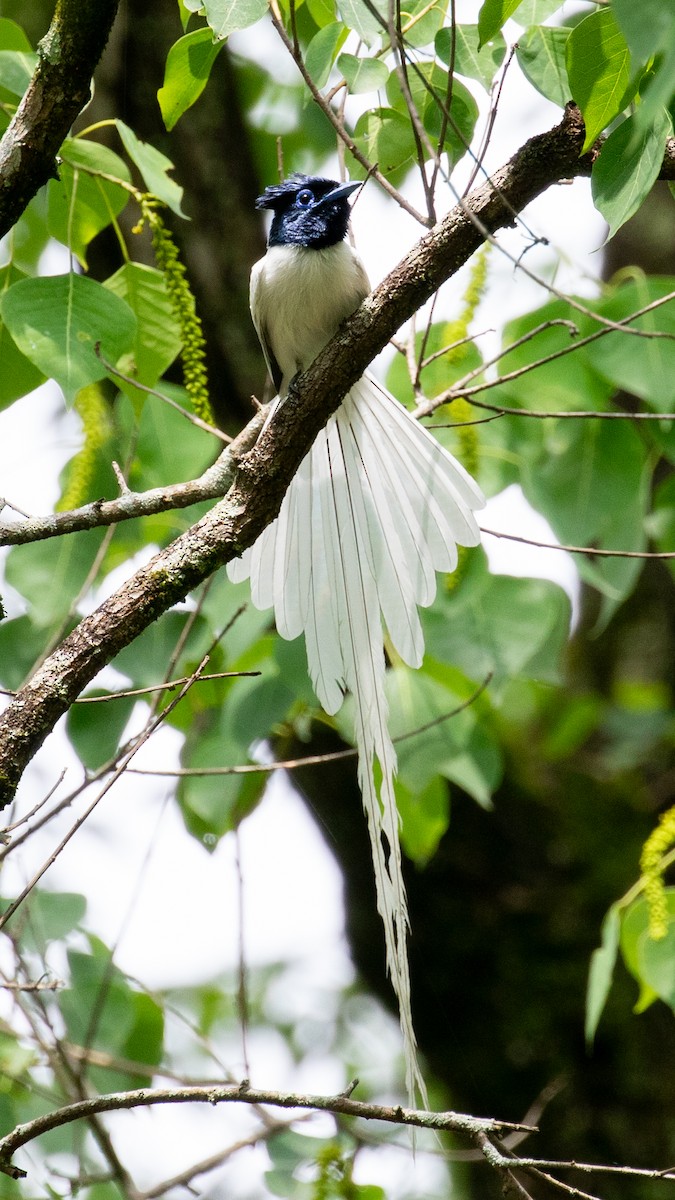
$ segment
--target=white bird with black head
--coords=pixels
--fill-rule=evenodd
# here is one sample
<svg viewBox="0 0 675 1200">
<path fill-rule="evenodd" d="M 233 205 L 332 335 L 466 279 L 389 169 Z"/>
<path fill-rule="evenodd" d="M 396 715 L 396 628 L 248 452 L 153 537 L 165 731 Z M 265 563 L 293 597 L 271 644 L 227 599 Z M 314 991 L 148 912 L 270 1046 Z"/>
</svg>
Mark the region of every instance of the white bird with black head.
<svg viewBox="0 0 675 1200">
<path fill-rule="evenodd" d="M 250 577 L 253 603 L 260 609 L 274 608 L 278 633 L 288 639 L 305 636 L 309 672 L 317 697 L 328 714 L 337 713 L 348 690 L 353 696 L 359 782 L 370 835 L 379 910 L 384 926 L 387 963 L 397 997 L 405 1052 L 407 1089 L 413 1103 L 417 1088 L 425 1099 L 412 1021 L 407 947 L 408 921 L 394 786 L 396 755 L 386 723 L 384 624 L 396 653 L 411 667 L 420 667 L 425 647 L 417 608 L 433 603 L 437 571 L 452 572 L 457 564 L 457 545 L 474 546 L 481 540 L 474 513 L 484 505 L 483 495 L 467 471 L 367 372 L 350 390 L 305 457 L 284 498 L 279 516 L 227 571 L 236 582 Z M 278 396 L 274 407 L 283 401 L 293 377 L 306 369 L 370 290 L 364 267 L 346 239 L 350 213 L 349 196 L 360 185 L 297 174 L 265 190 L 256 206 L 274 212 L 265 256 L 251 270 L 251 313 Z M 382 778 L 378 789 L 374 775 L 376 759 Z"/>
</svg>

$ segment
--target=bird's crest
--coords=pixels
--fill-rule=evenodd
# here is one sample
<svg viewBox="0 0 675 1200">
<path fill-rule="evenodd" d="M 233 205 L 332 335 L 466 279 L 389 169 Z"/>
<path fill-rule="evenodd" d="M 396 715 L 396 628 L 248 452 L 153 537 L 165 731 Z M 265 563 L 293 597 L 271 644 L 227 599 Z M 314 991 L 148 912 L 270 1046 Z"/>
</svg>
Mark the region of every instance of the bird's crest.
<svg viewBox="0 0 675 1200">
<path fill-rule="evenodd" d="M 300 173 L 294 173 L 279 184 L 266 187 L 262 195 L 257 198 L 255 206 L 258 210 L 270 209 L 275 211 L 288 205 L 303 188 L 309 188 L 318 199 L 340 185 L 337 181 L 317 176 L 311 176 Z"/>
</svg>

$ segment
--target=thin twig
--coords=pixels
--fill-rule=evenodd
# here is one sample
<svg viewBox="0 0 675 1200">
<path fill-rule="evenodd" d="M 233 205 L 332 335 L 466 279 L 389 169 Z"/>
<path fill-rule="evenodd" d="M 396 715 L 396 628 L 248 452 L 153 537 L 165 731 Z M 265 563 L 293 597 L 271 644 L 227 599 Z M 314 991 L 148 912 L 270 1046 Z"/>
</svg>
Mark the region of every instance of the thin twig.
<svg viewBox="0 0 675 1200">
<path fill-rule="evenodd" d="M 256 1146 L 276 1135 L 290 1129 L 304 1120 L 311 1119 L 311 1113 L 302 1118 L 295 1118 L 286 1121 L 278 1120 L 270 1121 L 261 1128 L 218 1152 L 193 1164 L 176 1175 L 166 1179 L 139 1194 L 138 1200 L 154 1200 L 179 1187 L 188 1187 L 196 1177 L 213 1171 L 242 1150 Z"/>
<path fill-rule="evenodd" d="M 56 991 L 62 989 L 65 985 L 64 981 L 57 979 L 53 980 L 41 979 L 36 981 L 21 982 L 13 981 L 5 981 L 0 984 L 0 989 L 7 991 L 33 993 L 45 991 Z"/>
<path fill-rule="evenodd" d="M 74 823 L 56 848 L 38 870 L 16 898 L 0 916 L 0 930 L 4 927 L 75 834 L 88 818 L 99 803 L 126 769 L 128 764 L 138 751 L 183 698 L 198 676 L 209 658 L 205 655 L 193 674 L 182 688 L 178 696 L 173 699 L 146 729 L 126 755 L 113 774 L 84 812 Z"/>
<path fill-rule="evenodd" d="M 675 551 L 671 552 L 630 551 L 626 550 L 586 547 L 564 544 L 543 542 L 512 534 L 496 531 L 481 527 L 481 533 L 544 549 L 555 550 L 592 557 L 621 558 L 655 560 L 670 560 L 675 559 Z"/>
<path fill-rule="evenodd" d="M 446 391 L 418 406 L 412 414 L 418 418 L 430 415 L 437 408 L 457 398 L 471 399 L 475 394 L 512 381 L 540 367 L 576 351 L 618 329 L 605 326 L 531 363 L 527 364 L 493 380 L 484 382 L 472 387 L 466 385 L 513 350 L 528 341 L 549 326 L 549 322 L 544 322 L 502 350 L 490 360 L 470 372 Z M 629 323 L 675 299 L 675 292 L 671 292 L 636 311 L 614 324 L 624 332 L 630 332 L 646 338 L 655 336 L 662 331 L 629 330 Z M 483 401 L 482 407 L 514 415 L 521 415 L 532 410 L 490 405 Z M 566 319 L 559 318 L 550 323 L 569 325 L 572 337 L 576 337 L 576 325 Z M 673 414 L 648 414 L 648 419 L 673 420 Z M 541 417 L 579 415 L 575 413 L 556 413 L 542 412 Z M 615 414 L 625 419 L 627 415 L 640 418 L 640 414 L 621 414 Z"/>
<path fill-rule="evenodd" d="M 145 695 L 174 690 L 186 683 L 189 677 L 185 676 L 165 683 L 160 683 L 139 688 L 106 693 L 94 696 L 81 696 L 75 700 L 74 704 L 88 704 L 105 703 L 121 699 L 137 698 Z M 205 674 L 195 681 L 199 683 L 213 681 L 221 679 L 243 677 L 257 677 L 261 675 L 261 671 L 257 670 L 249 671 L 230 671 Z M 16 690 L 0 688 L 0 695 L 12 696 L 16 695 Z M 63 772 L 47 797 L 39 804 L 43 805 L 62 780 L 65 772 Z M 37 806 L 33 811 L 21 819 L 22 823 L 37 811 Z M 6 826 L 5 831 L 15 827 Z"/>
<path fill-rule="evenodd" d="M 66 772 L 64 768 L 53 785 L 42 799 L 38 801 L 30 811 L 12 823 L 4 827 L 0 831 L 0 835 L 4 840 L 11 833 L 27 822 L 41 810 L 54 794 L 64 779 Z M 4 689 L 0 689 L 0 694 L 9 695 L 15 695 L 14 691 Z"/>
<path fill-rule="evenodd" d="M 101 363 L 112 377 L 117 378 L 145 394 L 155 397 L 171 407 L 192 424 L 215 437 L 225 444 L 231 444 L 234 439 L 215 426 L 203 420 L 195 414 L 190 412 L 167 395 L 153 388 L 141 383 L 136 379 L 123 373 L 102 355 L 99 341 L 94 346 L 95 352 Z"/>
<path fill-rule="evenodd" d="M 356 748 L 350 747 L 343 750 L 262 764 L 244 764 L 226 767 L 182 768 L 163 770 L 136 768 L 130 768 L 130 773 L 135 774 L 177 777 L 192 777 L 265 773 L 269 773 L 280 770 L 292 770 L 312 765 L 321 765 L 354 757 L 358 754 Z M 415 737 L 456 716 L 474 704 L 491 682 L 493 675 L 489 672 L 470 697 L 454 709 L 392 739 L 396 744 Z"/>
</svg>

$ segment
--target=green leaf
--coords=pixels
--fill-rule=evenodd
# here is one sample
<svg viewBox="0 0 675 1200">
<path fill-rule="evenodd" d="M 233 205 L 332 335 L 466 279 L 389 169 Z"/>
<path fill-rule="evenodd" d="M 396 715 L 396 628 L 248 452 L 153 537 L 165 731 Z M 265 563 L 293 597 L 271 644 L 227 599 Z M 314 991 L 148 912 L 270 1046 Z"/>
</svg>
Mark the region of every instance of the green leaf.
<svg viewBox="0 0 675 1200">
<path fill-rule="evenodd" d="M 183 32 L 186 32 L 192 13 L 189 3 L 185 0 L 177 0 L 179 15 Z M 200 7 L 201 5 L 201 0 L 200 1 Z"/>
<path fill-rule="evenodd" d="M 267 776 L 263 773 L 254 773 L 242 775 L 191 776 L 180 779 L 177 797 L 186 827 L 193 836 L 212 848 L 221 837 L 237 828 L 243 819 L 253 811 L 261 800 L 267 783 Z M 221 766 L 231 763 L 247 763 L 248 757 L 240 752 L 233 755 L 231 747 L 221 741 L 217 751 L 212 746 L 212 754 L 204 758 L 205 747 L 195 747 L 195 756 L 185 754 L 181 761 L 183 766 L 194 768 L 198 767 Z"/>
<path fill-rule="evenodd" d="M 396 801 L 401 823 L 401 844 L 405 854 L 420 866 L 424 866 L 434 854 L 441 838 L 447 829 L 449 822 L 449 790 L 447 784 L 440 776 L 436 776 L 423 788 L 408 789 L 399 778 L 395 784 Z"/>
<path fill-rule="evenodd" d="M 467 88 L 457 79 L 453 80 L 452 97 L 450 109 L 451 122 L 446 125 L 444 111 L 447 102 L 448 84 L 448 73 L 436 62 L 419 64 L 417 71 L 410 76 L 409 82 L 412 99 L 430 138 L 436 140 L 444 130 L 444 149 L 455 164 L 465 154 L 471 142 L 478 114 L 478 107 L 475 100 Z M 406 124 L 410 125 L 407 105 L 398 76 L 392 71 L 387 84 L 387 94 L 392 107 L 405 118 Z"/>
<path fill-rule="evenodd" d="M 162 272 L 140 263 L 126 262 L 113 276 L 106 280 L 104 286 L 127 303 L 137 319 L 135 344 L 131 352 L 132 362 L 123 364 L 124 373 L 132 375 L 147 386 L 153 386 L 179 354 L 182 345 L 180 328 L 175 317 Z"/>
<path fill-rule="evenodd" d="M 233 33 L 247 28 L 254 24 L 266 14 L 268 6 L 267 0 L 203 0 L 204 12 L 209 25 L 218 40 L 223 40 Z"/>
<path fill-rule="evenodd" d="M 44 649 L 44 630 L 39 623 L 33 622 L 29 616 L 24 615 L 13 619 L 0 621 L 0 679 L 4 687 L 16 690 L 25 682 L 27 676 L 32 673 L 36 661 Z"/>
<path fill-rule="evenodd" d="M 175 666 L 176 673 L 180 674 L 188 653 L 197 658 L 197 663 L 209 644 L 209 632 L 205 627 L 205 622 L 192 623 L 189 612 L 168 612 L 163 615 L 134 640 L 133 644 L 122 649 L 113 661 L 114 668 L 129 678 L 133 687 L 139 688 L 155 685 L 165 677 L 166 665 L 173 657 L 176 646 L 184 637 L 186 624 L 191 623 L 191 635 L 188 641 L 188 648 L 183 647 L 183 657 Z"/>
<path fill-rule="evenodd" d="M 645 446 L 638 432 L 624 422 L 600 420 L 596 422 L 543 422 L 539 452 L 527 459 L 522 476 L 523 489 L 531 504 L 545 516 L 563 544 L 635 551 L 644 550 L 646 542 L 644 523 L 648 500 L 649 468 Z M 586 555 L 577 557 L 576 564 L 581 576 L 599 590 L 603 598 L 597 629 L 601 628 L 632 589 L 641 568 L 640 559 L 616 557 L 594 559 Z"/>
<path fill-rule="evenodd" d="M 458 754 L 446 769 L 445 774 L 450 781 L 456 783 L 482 807 L 488 810 L 492 808 L 492 797 L 502 779 L 503 767 L 501 752 L 488 730 L 480 727 L 476 723 L 471 732 L 470 737 L 462 753 Z"/>
<path fill-rule="evenodd" d="M 19 97 L 23 95 L 33 74 L 37 61 L 37 57 L 23 29 L 14 21 L 8 18 L 0 17 L 0 90 L 5 89 L 12 97 Z"/>
<path fill-rule="evenodd" d="M 666 938 L 656 941 L 649 935 L 649 908 L 644 896 L 639 897 L 626 911 L 622 920 L 620 945 L 625 964 L 640 986 L 640 994 L 635 1007 L 635 1012 L 642 1012 L 658 997 L 675 1009 L 675 888 L 666 888 L 666 899 L 668 914 L 668 930 Z"/>
<path fill-rule="evenodd" d="M 321 28 L 333 22 L 337 19 L 337 12 L 334 0 L 306 0 L 306 8 L 316 26 Z"/>
<path fill-rule="evenodd" d="M 465 671 L 469 678 L 478 680 L 493 672 L 498 683 L 517 676 L 553 681 L 559 677 L 561 656 L 568 640 L 570 611 L 568 598 L 558 586 L 548 581 L 489 574 L 482 555 L 471 551 L 460 587 L 455 591 L 440 590 L 433 607 L 421 613 L 427 651 L 431 657 Z"/>
<path fill-rule="evenodd" d="M 385 63 L 378 59 L 358 56 L 352 54 L 342 53 L 337 60 L 338 69 L 342 72 L 352 94 L 358 94 L 376 91 L 385 86 L 389 75 L 389 71 Z"/>
<path fill-rule="evenodd" d="M 0 50 L 6 51 L 18 51 L 32 53 L 32 47 L 23 28 L 13 20 L 5 17 L 0 17 Z"/>
<path fill-rule="evenodd" d="M 401 782 L 413 793 L 422 793 L 437 775 L 446 773 L 459 753 L 465 748 L 475 721 L 474 713 L 467 709 L 447 720 L 436 723 L 439 719 L 460 706 L 464 697 L 454 688 L 434 678 L 425 670 L 411 670 L 405 667 L 396 667 L 386 673 L 386 692 L 389 709 L 389 729 L 393 739 L 404 738 L 397 743 L 398 773 Z M 346 708 L 346 720 L 351 721 L 352 703 Z"/>
<path fill-rule="evenodd" d="M 663 109 L 672 109 L 675 98 L 675 23 L 670 41 L 647 72 L 639 79 L 640 101 L 635 113 L 636 132 L 646 131 L 652 122 L 658 120 Z"/>
<path fill-rule="evenodd" d="M 609 225 L 608 238 L 612 237 L 616 232 L 640 207 L 656 181 L 662 165 L 666 140 L 671 133 L 672 125 L 669 115 L 663 110 L 652 125 L 642 132 L 635 129 L 635 116 L 630 116 L 612 132 L 602 147 L 600 154 L 593 165 L 591 182 L 594 204 Z"/>
<path fill-rule="evenodd" d="M 90 770 L 96 770 L 114 755 L 135 703 L 132 698 L 95 703 L 77 703 L 71 706 L 67 719 L 67 731 L 69 739 L 84 766 Z M 106 694 L 103 689 L 96 689 L 87 695 L 93 696 Z"/>
<path fill-rule="evenodd" d="M 515 11 L 519 6 L 521 0 L 484 0 L 479 12 L 478 21 L 479 38 L 481 47 L 490 41 L 502 28 L 506 21 Z"/>
<path fill-rule="evenodd" d="M 341 18 L 348 27 L 356 32 L 361 40 L 369 46 L 386 32 L 386 21 L 378 20 L 374 14 L 371 7 L 366 4 L 364 0 L 338 0 L 338 6 Z"/>
<path fill-rule="evenodd" d="M 61 150 L 62 163 L 59 170 L 59 179 L 48 181 L 48 216 L 47 225 L 50 235 L 67 246 L 78 258 L 81 264 L 86 267 L 86 249 L 90 241 L 120 213 L 129 200 L 129 190 L 107 179 L 101 178 L 98 171 L 130 182 L 130 176 L 127 166 L 121 158 L 105 146 L 82 139 L 67 139 Z"/>
<path fill-rule="evenodd" d="M 89 937 L 92 953 L 70 950 L 68 956 L 71 977 L 70 986 L 61 993 L 60 1005 L 69 1040 L 76 1044 L 104 1051 L 113 1057 L 126 1059 L 153 1067 L 160 1061 L 163 1032 L 163 1014 L 158 1004 L 148 996 L 132 989 L 128 980 L 113 963 L 110 953 L 97 938 Z M 88 1075 L 94 1088 L 107 1092 L 149 1083 L 153 1072 L 99 1068 L 89 1068 Z"/>
<path fill-rule="evenodd" d="M 137 426 L 136 456 L 129 478 L 130 486 L 139 490 L 155 487 L 198 477 L 213 459 L 215 443 L 211 435 L 197 427 L 178 411 L 158 397 L 148 396 L 144 403 Z M 177 514 L 172 514 L 171 520 L 176 521 Z M 192 523 L 193 517 L 188 519 L 188 523 Z"/>
<path fill-rule="evenodd" d="M 160 1004 L 147 994 L 135 991 L 133 997 L 134 1015 L 133 1024 L 122 1048 L 124 1057 L 130 1061 L 145 1064 L 152 1068 L 161 1063 L 164 1031 L 164 1014 Z M 124 1086 L 130 1086 L 126 1081 L 129 1077 L 138 1080 L 138 1073 L 126 1072 Z M 149 1083 L 154 1072 L 151 1070 L 146 1074 Z M 147 1078 L 144 1074 L 141 1079 Z"/>
<path fill-rule="evenodd" d="M 310 42 L 305 57 L 305 66 L 308 73 L 317 88 L 321 88 L 327 83 L 336 55 L 348 36 L 348 29 L 340 22 L 334 22 L 325 26 L 317 32 Z"/>
<path fill-rule="evenodd" d="M 181 206 L 183 190 L 176 182 L 168 177 L 168 172 L 173 170 L 173 165 L 169 159 L 153 146 L 140 140 L 132 130 L 120 119 L 116 119 L 115 124 L 128 154 L 137 167 L 149 191 L 179 216 L 186 217 Z"/>
<path fill-rule="evenodd" d="M 639 62 L 645 63 L 665 48 L 675 35 L 675 8 L 662 0 L 642 0 L 639 4 L 632 0 L 613 0 L 612 9 L 617 22 L 623 33 L 631 52 Z"/>
<path fill-rule="evenodd" d="M 502 34 L 499 32 L 479 46 L 478 25 L 456 25 L 454 29 L 455 38 L 454 53 L 454 72 L 460 75 L 478 80 L 488 91 L 495 75 L 503 60 L 506 52 L 506 44 Z M 453 30 L 449 27 L 443 27 L 437 34 L 435 40 L 435 49 L 439 58 L 450 67 L 452 60 L 452 42 Z"/>
<path fill-rule="evenodd" d="M 525 28 L 535 25 L 540 25 L 562 6 L 560 0 L 522 0 L 518 7 L 516 21 Z"/>
<path fill-rule="evenodd" d="M 672 915 L 669 921 L 665 938 L 656 940 L 648 936 L 641 943 L 640 954 L 643 977 L 647 985 L 653 989 L 661 999 L 675 1011 L 675 889 L 670 889 L 670 910 Z"/>
<path fill-rule="evenodd" d="M 124 353 L 132 349 L 136 333 L 136 318 L 127 304 L 94 280 L 74 273 L 66 275 L 21 280 L 10 287 L 0 300 L 0 312 L 19 350 L 47 376 L 53 377 L 62 389 L 67 401 L 72 401 L 79 389 L 104 377 L 107 371 L 94 350 L 100 342 L 102 356 L 114 365 Z"/>
<path fill-rule="evenodd" d="M 130 1029 L 133 1020 L 131 990 L 128 982 L 111 962 L 109 954 L 97 939 L 91 939 L 94 953 L 86 953 L 79 950 L 69 950 L 68 957 L 70 972 L 70 986 L 61 993 L 61 1012 L 70 1040 L 79 1045 L 92 1046 L 101 1049 L 119 1051 Z"/>
<path fill-rule="evenodd" d="M 6 569 L 7 579 L 29 603 L 31 620 L 34 626 L 43 629 L 63 619 L 86 581 L 103 536 L 104 530 L 90 530 L 77 533 L 65 538 L 33 543 L 13 548 L 8 555 Z"/>
<path fill-rule="evenodd" d="M 0 53 L 0 87 L 5 89 L 14 96 L 22 97 L 29 84 L 37 64 L 37 53 L 2 49 Z"/>
<path fill-rule="evenodd" d="M 571 97 L 571 90 L 566 67 L 566 46 L 570 33 L 569 29 L 544 26 L 534 26 L 527 29 L 517 44 L 517 58 L 522 71 L 531 84 L 543 95 L 552 102 L 564 108 Z"/>
<path fill-rule="evenodd" d="M 372 162 L 378 162 L 380 170 L 387 176 L 400 180 L 416 160 L 416 146 L 409 120 L 402 114 L 391 108 L 377 107 L 362 114 L 357 121 L 354 133 L 354 140 L 364 155 Z M 354 159 L 350 159 L 350 174 L 354 179 L 365 178 L 366 169 Z"/>
<path fill-rule="evenodd" d="M 156 93 L 166 130 L 172 130 L 181 116 L 193 105 L 202 93 L 208 81 L 212 66 L 221 48 L 221 43 L 215 42 L 210 28 L 200 28 L 182 37 L 171 46 L 166 61 L 163 86 Z"/>
<path fill-rule="evenodd" d="M 61 942 L 71 932 L 81 925 L 87 906 L 85 897 L 78 893 L 56 892 L 33 888 L 23 907 L 24 916 L 28 918 L 23 925 L 21 937 L 23 947 L 43 955 L 49 942 L 56 941 Z M 8 899 L 0 899 L 0 910 L 5 911 L 10 902 Z"/>
<path fill-rule="evenodd" d="M 12 231 L 12 262 L 16 267 L 32 276 L 39 272 L 40 259 L 50 241 L 46 226 L 47 202 L 47 188 L 42 188 L 27 206 Z"/>
<path fill-rule="evenodd" d="M 631 321 L 631 328 L 641 331 L 667 333 L 667 337 L 648 338 L 611 331 L 581 353 L 590 368 L 616 388 L 622 389 L 643 400 L 657 411 L 671 412 L 675 401 L 675 300 L 671 300 L 653 311 Z M 641 278 L 616 288 L 607 299 L 597 303 L 595 307 L 598 313 L 614 321 L 620 320 L 675 291 L 675 277 Z"/>
<path fill-rule="evenodd" d="M 4 324 L 0 323 L 0 408 L 6 407 L 21 396 L 25 395 L 44 382 L 45 376 L 17 347 Z M 0 268 L 0 297 L 15 283 L 27 277 L 11 263 Z"/>
<path fill-rule="evenodd" d="M 567 699 L 565 706 L 554 720 L 542 742 L 545 759 L 551 762 L 560 761 L 571 758 L 588 740 L 591 735 L 600 727 L 605 716 L 606 706 L 601 697 L 594 693 L 578 695 Z"/>
<path fill-rule="evenodd" d="M 592 1046 L 597 1028 L 610 990 L 619 944 L 621 910 L 617 905 L 613 905 L 607 913 L 603 922 L 601 936 L 601 946 L 593 952 L 591 958 L 586 997 L 585 1036 L 587 1047 Z"/>
<path fill-rule="evenodd" d="M 116 153 L 106 146 L 87 138 L 69 138 L 61 145 L 60 157 L 72 167 L 79 167 L 86 171 L 102 173 L 127 183 L 131 183 L 131 174 L 125 161 Z"/>
<path fill-rule="evenodd" d="M 236 827 L 261 799 L 267 780 L 263 773 L 184 777 L 180 782 L 178 798 L 188 829 L 196 836 L 203 838 L 204 833 L 219 838 Z M 198 738 L 189 731 L 181 761 L 182 765 L 190 768 L 219 767 L 248 763 L 251 740 L 247 732 L 223 712 L 211 710 L 209 724 L 203 719 Z M 279 719 L 287 713 L 294 699 L 277 675 L 266 678 L 256 700 L 248 704 L 244 695 L 244 712 L 256 711 L 256 703 L 260 702 L 260 713 L 255 725 L 262 737 L 269 733 L 272 715 Z M 237 687 L 228 693 L 228 705 L 236 698 L 239 687 L 255 681 L 235 680 Z"/>
<path fill-rule="evenodd" d="M 430 5 L 429 0 L 404 0 L 400 6 L 400 19 L 403 37 L 407 46 L 419 48 L 424 47 L 433 42 L 435 37 L 443 25 L 446 16 L 448 0 L 438 0 Z"/>
<path fill-rule="evenodd" d="M 249 763 L 251 744 L 270 735 L 278 723 L 285 721 L 299 700 L 312 705 L 316 704 L 307 675 L 305 648 L 301 638 L 288 644 L 269 634 L 259 637 L 261 626 L 269 621 L 269 614 L 247 614 L 237 626 L 241 635 L 238 646 L 228 638 L 227 670 L 261 671 L 259 677 L 237 678 L 221 682 L 215 689 L 207 707 L 203 706 L 197 723 L 193 720 L 187 727 L 182 764 L 191 767 L 218 767 Z M 186 777 L 180 784 L 179 799 L 187 826 L 195 836 L 218 838 L 235 827 L 260 800 L 266 784 L 265 774 L 250 774 Z M 227 600 L 226 613 L 237 603 L 239 588 L 233 596 L 231 586 L 222 593 Z M 242 653 L 235 657 L 237 649 L 248 644 Z M 218 619 L 221 624 L 223 608 L 219 606 Z"/>
<path fill-rule="evenodd" d="M 567 41 L 566 65 L 573 98 L 582 112 L 586 128 L 586 137 L 582 152 L 586 151 L 594 142 L 598 136 L 625 108 L 637 91 L 637 81 L 631 81 L 631 68 L 630 53 L 624 37 L 610 9 L 604 8 L 591 14 L 573 28 Z"/>
</svg>

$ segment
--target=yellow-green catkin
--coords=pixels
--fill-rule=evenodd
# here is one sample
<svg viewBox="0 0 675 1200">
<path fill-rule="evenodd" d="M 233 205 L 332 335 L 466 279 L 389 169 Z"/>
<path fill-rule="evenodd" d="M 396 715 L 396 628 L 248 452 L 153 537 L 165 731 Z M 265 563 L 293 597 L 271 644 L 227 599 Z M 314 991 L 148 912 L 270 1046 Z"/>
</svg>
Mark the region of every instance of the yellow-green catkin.
<svg viewBox="0 0 675 1200">
<path fill-rule="evenodd" d="M 171 304 L 181 332 L 184 383 L 195 413 L 203 420 L 213 424 L 213 415 L 210 404 L 206 360 L 206 347 L 201 322 L 196 310 L 195 299 L 190 289 L 184 264 L 180 260 L 178 249 L 153 197 L 144 195 L 140 200 L 143 221 L 147 222 L 151 235 L 157 265 L 164 277 Z"/>
<path fill-rule="evenodd" d="M 468 336 L 468 332 L 486 288 L 489 247 L 486 243 L 474 256 L 462 310 L 458 318 L 446 325 L 446 334 L 449 343 L 463 341 Z M 475 477 L 478 471 L 479 457 L 479 438 L 476 425 L 463 423 L 471 421 L 473 410 L 466 399 L 459 397 L 444 407 L 444 412 L 452 423 L 458 425 L 457 432 L 461 461 L 471 475 Z M 462 579 L 468 551 L 465 547 L 458 547 L 458 567 L 447 581 L 448 590 L 454 590 Z M 451 363 L 459 358 L 466 352 L 466 345 L 460 345 L 455 348 L 451 346 L 443 360 Z"/>
<path fill-rule="evenodd" d="M 675 842 L 675 805 L 660 817 L 659 823 L 644 844 L 640 863 L 645 897 L 649 908 L 649 933 L 654 940 L 662 940 L 668 933 L 668 908 L 662 870 L 662 860 L 664 855 Z"/>
<path fill-rule="evenodd" d="M 57 504 L 57 511 L 69 511 L 82 505 L 90 498 L 89 491 L 95 474 L 97 454 L 111 434 L 111 421 L 110 412 L 100 385 L 95 382 L 80 389 L 75 398 L 74 406 L 82 422 L 84 436 L 83 445 L 70 462 L 67 469 L 67 481 L 60 499 Z"/>
</svg>

